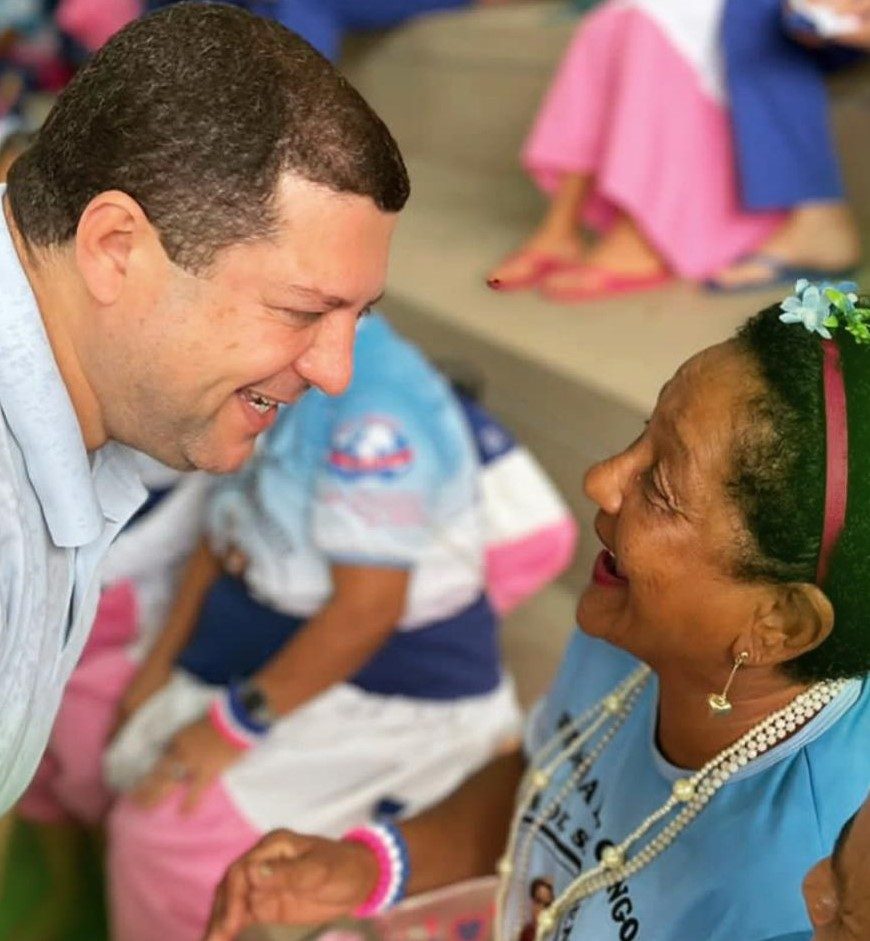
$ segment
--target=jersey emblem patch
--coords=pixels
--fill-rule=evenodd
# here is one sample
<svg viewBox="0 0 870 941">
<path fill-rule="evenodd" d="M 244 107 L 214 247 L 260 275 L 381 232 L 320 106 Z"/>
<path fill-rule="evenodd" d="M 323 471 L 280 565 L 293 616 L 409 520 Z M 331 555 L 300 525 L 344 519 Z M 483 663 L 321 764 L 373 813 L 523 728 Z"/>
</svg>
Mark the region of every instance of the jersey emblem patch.
<svg viewBox="0 0 870 941">
<path fill-rule="evenodd" d="M 328 467 L 339 476 L 350 479 L 365 477 L 395 478 L 406 473 L 414 463 L 414 452 L 407 436 L 398 422 L 387 416 L 368 415 L 341 425 L 334 434 L 327 460 Z"/>
</svg>

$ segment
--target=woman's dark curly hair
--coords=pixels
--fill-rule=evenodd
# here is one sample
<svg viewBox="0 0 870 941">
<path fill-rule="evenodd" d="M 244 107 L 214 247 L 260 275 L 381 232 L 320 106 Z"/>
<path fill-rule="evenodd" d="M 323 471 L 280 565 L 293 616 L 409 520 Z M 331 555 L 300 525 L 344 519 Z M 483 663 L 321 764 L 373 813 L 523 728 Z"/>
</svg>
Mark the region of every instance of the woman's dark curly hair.
<svg viewBox="0 0 870 941">
<path fill-rule="evenodd" d="M 764 384 L 764 392 L 748 399 L 748 419 L 735 444 L 728 490 L 744 516 L 748 531 L 738 554 L 737 568 L 739 577 L 778 583 L 815 582 L 823 526 L 826 467 L 826 422 L 820 338 L 796 325 L 784 326 L 779 319 L 781 308 L 776 304 L 753 317 L 737 332 L 736 343 L 755 363 Z M 835 625 L 830 637 L 817 648 L 790 662 L 786 668 L 793 677 L 807 681 L 853 676 L 870 671 L 870 422 L 870 347 L 861 346 L 842 330 L 836 341 L 840 348 L 847 400 L 849 451 L 849 475 L 846 522 L 822 587 L 834 607 Z"/>
</svg>

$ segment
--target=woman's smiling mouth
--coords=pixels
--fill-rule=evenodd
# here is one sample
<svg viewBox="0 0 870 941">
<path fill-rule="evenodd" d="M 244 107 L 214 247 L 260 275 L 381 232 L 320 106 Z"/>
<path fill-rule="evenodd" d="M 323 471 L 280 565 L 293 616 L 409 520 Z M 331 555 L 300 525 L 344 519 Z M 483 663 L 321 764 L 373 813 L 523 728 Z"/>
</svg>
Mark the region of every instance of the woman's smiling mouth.
<svg viewBox="0 0 870 941">
<path fill-rule="evenodd" d="M 625 587 L 628 583 L 628 579 L 620 572 L 616 555 L 605 547 L 595 560 L 592 576 L 593 583 L 602 587 Z"/>
</svg>

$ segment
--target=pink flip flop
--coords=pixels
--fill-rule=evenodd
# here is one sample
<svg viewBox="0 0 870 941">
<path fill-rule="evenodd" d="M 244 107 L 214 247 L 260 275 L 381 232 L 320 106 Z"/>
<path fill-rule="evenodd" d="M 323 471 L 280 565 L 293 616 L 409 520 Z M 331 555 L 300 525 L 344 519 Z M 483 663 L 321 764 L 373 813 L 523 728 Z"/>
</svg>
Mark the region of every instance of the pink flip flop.
<svg viewBox="0 0 870 941">
<path fill-rule="evenodd" d="M 577 262 L 568 261 L 557 256 L 542 252 L 528 251 L 519 250 L 505 257 L 502 264 L 521 258 L 527 258 L 531 264 L 531 270 L 526 276 L 509 279 L 487 278 L 486 283 L 493 290 L 501 292 L 508 292 L 532 288 L 548 275 L 566 268 L 575 266 Z"/>
<path fill-rule="evenodd" d="M 572 265 L 574 270 L 595 274 L 599 279 L 598 286 L 587 288 L 567 288 L 549 287 L 545 284 L 540 286 L 540 293 L 545 299 L 559 303 L 570 303 L 638 293 L 656 288 L 669 283 L 674 279 L 670 272 L 659 272 L 655 274 L 638 276 L 620 274 L 603 268 L 582 264 Z M 566 271 L 568 267 L 562 266 L 561 271 Z"/>
</svg>

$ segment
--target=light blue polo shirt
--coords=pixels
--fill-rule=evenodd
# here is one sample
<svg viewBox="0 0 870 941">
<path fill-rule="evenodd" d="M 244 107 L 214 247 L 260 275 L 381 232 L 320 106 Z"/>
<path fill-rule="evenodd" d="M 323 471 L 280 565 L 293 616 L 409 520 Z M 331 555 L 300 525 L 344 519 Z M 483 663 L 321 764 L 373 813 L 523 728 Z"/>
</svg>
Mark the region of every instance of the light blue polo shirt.
<svg viewBox="0 0 870 941">
<path fill-rule="evenodd" d="M 0 813 L 16 802 L 34 774 L 47 743 L 64 689 L 90 633 L 99 593 L 99 567 L 114 537 L 145 498 L 131 450 L 112 441 L 89 456 L 71 401 L 55 361 L 35 299 L 12 242 L 4 214 L 0 210 Z"/>
</svg>

